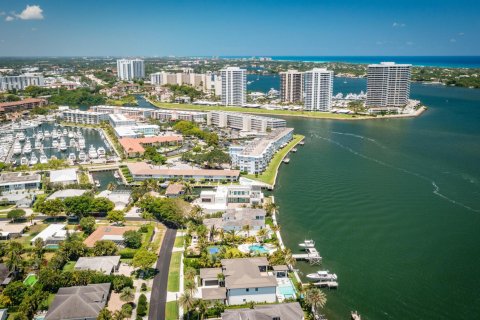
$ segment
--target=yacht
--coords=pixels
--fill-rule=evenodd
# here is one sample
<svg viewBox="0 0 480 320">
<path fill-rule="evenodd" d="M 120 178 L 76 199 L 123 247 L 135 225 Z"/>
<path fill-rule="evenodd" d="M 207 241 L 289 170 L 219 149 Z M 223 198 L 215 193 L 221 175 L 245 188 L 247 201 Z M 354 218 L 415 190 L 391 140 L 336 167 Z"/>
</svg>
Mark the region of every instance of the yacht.
<svg viewBox="0 0 480 320">
<path fill-rule="evenodd" d="M 30 154 L 32 150 L 30 141 L 27 141 L 24 146 L 23 149 L 23 153 L 26 154 Z"/>
<path fill-rule="evenodd" d="M 74 148 L 75 146 L 76 148 L 76 144 L 75 139 L 71 138 L 73 139 L 70 139 L 69 144 L 69 146 Z"/>
<path fill-rule="evenodd" d="M 52 133 L 51 135 L 52 139 L 57 139 L 59 135 L 58 134 L 56 130 L 54 129 L 52 129 Z"/>
<path fill-rule="evenodd" d="M 74 154 L 73 152 L 69 154 L 68 159 L 72 161 L 76 161 L 76 157 L 75 152 Z"/>
<path fill-rule="evenodd" d="M 36 139 L 41 140 L 43 140 L 44 136 L 42 131 L 39 131 L 36 136 Z"/>
<path fill-rule="evenodd" d="M 68 134 L 68 132 L 66 128 L 64 128 L 62 134 L 65 136 L 69 135 Z"/>
<path fill-rule="evenodd" d="M 30 163 L 28 164 L 33 165 L 34 165 L 38 163 L 38 159 L 34 153 L 33 152 L 31 156 Z"/>
<path fill-rule="evenodd" d="M 82 162 L 86 161 L 87 157 L 84 151 L 80 151 L 79 156 L 78 154 L 78 159 Z"/>
<path fill-rule="evenodd" d="M 84 149 L 85 149 L 86 145 L 85 144 L 85 139 L 82 137 L 80 137 L 78 141 L 79 147 L 79 148 Z"/>
<path fill-rule="evenodd" d="M 61 151 L 65 151 L 67 150 L 67 146 L 65 140 L 66 139 L 61 138 L 59 148 Z"/>
<path fill-rule="evenodd" d="M 43 152 L 40 156 L 40 163 L 42 164 L 46 164 L 48 163 L 48 159 L 46 155 Z"/>
<path fill-rule="evenodd" d="M 98 187 L 102 186 L 101 185 L 99 181 L 100 180 L 95 180 L 94 183 L 95 181 L 95 186 Z"/>
<path fill-rule="evenodd" d="M 36 149 L 40 149 L 40 147 L 42 143 L 40 140 L 36 139 L 34 142 L 34 148 Z"/>
<path fill-rule="evenodd" d="M 53 140 L 52 143 L 52 148 L 58 148 L 59 147 L 59 143 L 58 140 Z"/>
<path fill-rule="evenodd" d="M 337 280 L 337 276 L 336 274 L 332 274 L 327 270 L 323 271 L 318 271 L 314 273 L 307 274 L 306 277 L 310 279 L 324 281 L 335 281 Z"/>
<path fill-rule="evenodd" d="M 26 157 L 22 157 L 20 160 L 20 165 L 28 165 L 29 162 L 27 158 Z"/>
<path fill-rule="evenodd" d="M 312 248 L 316 245 L 315 244 L 314 240 L 304 240 L 304 242 L 299 244 L 300 247 L 307 248 Z"/>
<path fill-rule="evenodd" d="M 100 147 L 97 149 L 98 157 L 102 158 L 105 157 L 106 152 L 105 149 L 106 148 Z"/>
<path fill-rule="evenodd" d="M 50 131 L 46 130 L 45 130 L 44 134 L 44 138 L 48 139 L 49 137 L 50 139 L 51 135 Z"/>
<path fill-rule="evenodd" d="M 114 171 L 114 174 L 113 174 L 116 179 L 119 179 L 120 177 L 120 175 L 118 171 Z"/>
<path fill-rule="evenodd" d="M 68 138 L 73 138 L 74 136 L 74 135 L 73 131 L 69 131 L 68 134 Z"/>
<path fill-rule="evenodd" d="M 21 144 L 17 141 L 16 141 L 13 146 L 13 151 L 14 155 L 20 155 L 22 153 L 22 149 Z"/>
<path fill-rule="evenodd" d="M 25 134 L 23 132 L 19 132 L 16 134 L 16 138 L 21 142 L 25 141 Z"/>
<path fill-rule="evenodd" d="M 98 157 L 98 154 L 96 150 L 92 144 L 89 149 L 88 155 L 90 159 L 94 159 Z"/>
</svg>

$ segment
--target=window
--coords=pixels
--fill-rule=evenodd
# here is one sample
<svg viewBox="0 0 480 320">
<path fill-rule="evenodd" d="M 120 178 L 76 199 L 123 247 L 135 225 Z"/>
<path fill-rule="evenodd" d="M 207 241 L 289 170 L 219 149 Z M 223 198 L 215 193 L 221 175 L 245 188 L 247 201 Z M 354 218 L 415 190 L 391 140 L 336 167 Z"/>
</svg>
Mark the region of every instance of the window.
<svg viewBox="0 0 480 320">
<path fill-rule="evenodd" d="M 255 288 L 255 291 L 258 292 L 258 288 Z"/>
<path fill-rule="evenodd" d="M 249 292 L 249 288 L 246 288 L 246 292 Z"/>
</svg>

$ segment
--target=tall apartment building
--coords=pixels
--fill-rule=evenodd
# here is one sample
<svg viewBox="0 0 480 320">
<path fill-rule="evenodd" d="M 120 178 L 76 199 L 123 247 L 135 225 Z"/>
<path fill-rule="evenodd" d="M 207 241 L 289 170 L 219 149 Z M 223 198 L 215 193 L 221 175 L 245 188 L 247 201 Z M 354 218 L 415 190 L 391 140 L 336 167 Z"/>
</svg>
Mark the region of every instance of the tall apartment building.
<svg viewBox="0 0 480 320">
<path fill-rule="evenodd" d="M 330 71 L 324 68 L 315 68 L 304 73 L 304 109 L 311 111 L 327 111 L 331 110 L 333 87 L 333 71 Z"/>
<path fill-rule="evenodd" d="M 117 75 L 120 80 L 124 80 L 129 81 L 131 80 L 144 78 L 145 76 L 144 60 L 138 59 L 118 59 L 117 62 Z"/>
<path fill-rule="evenodd" d="M 288 70 L 288 71 L 280 73 L 280 96 L 282 102 L 290 102 L 295 103 L 303 101 L 303 73 L 296 70 Z"/>
<path fill-rule="evenodd" d="M 266 132 L 267 130 L 271 130 L 279 128 L 286 128 L 286 120 L 282 119 L 267 117 L 239 113 L 220 111 L 212 111 L 207 114 L 207 125 L 211 125 L 222 128 L 228 127 L 228 128 L 245 131 L 249 131 Z"/>
<path fill-rule="evenodd" d="M 228 67 L 220 71 L 222 82 L 222 104 L 228 106 L 243 106 L 246 102 L 246 87 L 247 83 L 246 78 L 246 70 L 238 67 Z"/>
<path fill-rule="evenodd" d="M 408 102 L 410 92 L 411 64 L 396 64 L 393 62 L 382 62 L 379 64 L 373 64 L 368 66 L 367 81 L 367 95 L 366 106 L 371 107 L 404 107 Z"/>
<path fill-rule="evenodd" d="M 12 76 L 0 76 L 0 91 L 6 91 L 14 89 L 22 90 L 29 86 L 43 86 L 45 85 L 43 76 L 35 74 L 22 74 L 24 75 Z"/>
</svg>

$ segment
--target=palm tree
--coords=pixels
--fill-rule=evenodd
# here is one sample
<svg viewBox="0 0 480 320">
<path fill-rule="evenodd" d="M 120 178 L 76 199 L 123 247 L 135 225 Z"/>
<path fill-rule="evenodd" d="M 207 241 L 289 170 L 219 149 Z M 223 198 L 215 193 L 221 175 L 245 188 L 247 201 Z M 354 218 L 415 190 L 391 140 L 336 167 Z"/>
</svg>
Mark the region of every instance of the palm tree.
<svg viewBox="0 0 480 320">
<path fill-rule="evenodd" d="M 33 220 L 39 215 L 37 214 L 32 212 L 28 217 L 28 219 L 33 226 Z"/>
<path fill-rule="evenodd" d="M 275 212 L 279 213 L 278 212 L 279 207 L 274 202 L 270 201 L 270 202 L 264 205 L 265 209 L 268 215 L 272 215 Z"/>
<path fill-rule="evenodd" d="M 192 184 L 186 181 L 184 182 L 183 182 L 185 194 L 188 195 L 192 193 L 193 192 L 193 188 Z"/>
<path fill-rule="evenodd" d="M 232 229 L 232 230 L 227 231 L 228 239 L 228 241 L 234 244 L 236 241 L 236 230 Z"/>
<path fill-rule="evenodd" d="M 195 221 L 199 221 L 201 217 L 203 214 L 203 209 L 198 205 L 194 205 L 190 211 L 188 215 L 188 216 L 190 219 Z"/>
<path fill-rule="evenodd" d="M 306 293 L 306 302 L 311 305 L 313 314 L 314 313 L 316 313 L 319 308 L 323 308 L 325 305 L 327 301 L 326 295 L 319 289 L 317 288 L 310 288 Z"/>
<path fill-rule="evenodd" d="M 280 226 L 276 225 L 272 225 L 271 228 L 271 230 L 275 233 L 278 231 L 280 231 Z"/>
<path fill-rule="evenodd" d="M 23 260 L 21 256 L 23 252 L 23 249 L 22 244 L 18 243 L 20 242 L 12 241 L 7 248 L 7 256 L 8 260 L 6 262 L 7 267 L 8 267 L 11 272 L 15 273 L 20 270 L 23 265 Z"/>
<path fill-rule="evenodd" d="M 296 262 L 296 260 L 297 259 L 293 258 L 292 251 L 289 249 L 287 248 L 283 250 L 283 254 L 285 261 L 285 263 L 289 266 L 295 266 Z"/>
<path fill-rule="evenodd" d="M 123 288 L 120 295 L 120 299 L 125 302 L 129 302 L 133 300 L 135 295 L 135 294 L 132 288 L 128 287 L 124 287 L 126 288 Z"/>
<path fill-rule="evenodd" d="M 185 282 L 184 286 L 185 290 L 191 291 L 189 292 L 193 295 L 197 290 L 197 286 L 194 280 L 194 279 L 189 280 L 185 281 Z"/>
<path fill-rule="evenodd" d="M 215 225 L 212 225 L 210 229 L 209 235 L 210 235 L 209 239 L 211 243 L 212 241 L 213 243 L 215 236 L 216 235 L 218 234 L 218 230 Z"/>
<path fill-rule="evenodd" d="M 256 235 L 260 242 L 263 242 L 268 235 L 268 230 L 265 228 L 263 228 L 259 230 Z"/>
<path fill-rule="evenodd" d="M 247 224 L 243 226 L 242 229 L 242 230 L 247 232 L 247 237 L 251 236 L 250 235 L 250 228 L 251 228 L 249 224 Z"/>
<path fill-rule="evenodd" d="M 194 280 L 196 276 L 196 270 L 193 268 L 187 268 L 184 273 L 184 278 L 187 280 Z"/>
<path fill-rule="evenodd" d="M 180 296 L 178 300 L 179 305 L 186 311 L 187 311 L 187 318 L 189 318 L 189 314 L 193 307 L 195 303 L 195 300 L 192 294 L 187 290 L 182 294 Z"/>
</svg>

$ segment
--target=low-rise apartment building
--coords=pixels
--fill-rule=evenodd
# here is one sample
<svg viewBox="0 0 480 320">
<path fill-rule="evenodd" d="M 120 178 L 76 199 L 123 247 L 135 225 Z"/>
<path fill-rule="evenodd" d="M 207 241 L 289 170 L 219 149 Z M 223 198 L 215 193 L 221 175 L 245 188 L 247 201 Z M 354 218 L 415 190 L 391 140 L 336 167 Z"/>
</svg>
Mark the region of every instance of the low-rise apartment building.
<svg viewBox="0 0 480 320">
<path fill-rule="evenodd" d="M 180 121 L 182 120 L 194 122 L 201 123 L 205 122 L 207 118 L 207 113 L 205 112 L 188 111 L 172 110 L 165 110 L 161 109 L 159 110 L 155 110 L 151 112 L 151 118 L 166 122 L 171 121 Z"/>
<path fill-rule="evenodd" d="M 33 189 L 34 190 L 39 189 L 41 185 L 41 178 L 40 174 L 26 174 L 15 172 L 11 173 L 4 173 L 0 175 L 0 192 L 4 192 Z"/>
<path fill-rule="evenodd" d="M 222 128 L 228 128 L 245 131 L 267 132 L 269 130 L 286 127 L 286 120 L 282 119 L 240 113 L 220 111 L 210 111 L 207 116 L 207 124 L 210 125 Z"/>
<path fill-rule="evenodd" d="M 14 112 L 25 110 L 30 110 L 36 107 L 41 107 L 47 104 L 47 100 L 46 99 L 34 98 L 29 98 L 22 100 L 18 101 L 6 102 L 0 103 L 0 114 L 4 114 Z"/>
<path fill-rule="evenodd" d="M 149 118 L 151 113 L 154 109 L 143 108 L 133 107 L 122 107 L 114 106 L 101 105 L 97 106 L 92 106 L 89 110 L 96 112 L 112 114 L 122 114 L 131 118 L 136 119 L 140 119 Z"/>
<path fill-rule="evenodd" d="M 118 140 L 124 150 L 125 155 L 129 157 L 138 157 L 143 155 L 145 151 L 145 147 L 149 146 L 153 146 L 157 147 L 162 146 L 166 146 L 181 145 L 183 141 L 183 137 L 178 135 L 171 135 L 167 136 L 158 136 L 143 138 L 122 138 Z"/>
<path fill-rule="evenodd" d="M 108 120 L 108 114 L 97 112 L 82 111 L 77 109 L 71 109 L 62 111 L 62 117 L 64 121 L 73 123 L 82 124 L 100 124 L 100 122 Z"/>
</svg>

